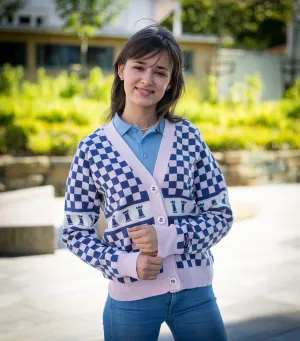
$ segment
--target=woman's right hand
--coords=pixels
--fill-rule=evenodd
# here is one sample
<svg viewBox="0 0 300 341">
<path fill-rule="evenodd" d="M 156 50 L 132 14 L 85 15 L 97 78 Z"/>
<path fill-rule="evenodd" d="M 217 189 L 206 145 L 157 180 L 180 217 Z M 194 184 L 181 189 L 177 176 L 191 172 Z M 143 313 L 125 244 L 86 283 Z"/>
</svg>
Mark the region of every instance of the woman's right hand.
<svg viewBox="0 0 300 341">
<path fill-rule="evenodd" d="M 163 262 L 163 258 L 159 257 L 155 257 L 143 254 L 140 254 L 137 259 L 137 273 L 140 280 L 155 280 L 160 272 Z"/>
</svg>

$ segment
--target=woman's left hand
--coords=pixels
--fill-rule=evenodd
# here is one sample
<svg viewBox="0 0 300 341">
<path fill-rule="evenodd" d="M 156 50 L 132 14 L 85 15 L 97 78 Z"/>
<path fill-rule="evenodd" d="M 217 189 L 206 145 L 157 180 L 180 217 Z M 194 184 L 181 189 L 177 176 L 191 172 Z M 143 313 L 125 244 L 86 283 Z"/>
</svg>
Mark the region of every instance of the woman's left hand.
<svg viewBox="0 0 300 341">
<path fill-rule="evenodd" d="M 143 225 L 141 226 L 135 226 L 127 229 L 130 238 L 136 246 L 144 254 L 152 255 L 156 255 L 158 250 L 158 243 L 157 234 L 155 228 L 151 225 Z"/>
</svg>

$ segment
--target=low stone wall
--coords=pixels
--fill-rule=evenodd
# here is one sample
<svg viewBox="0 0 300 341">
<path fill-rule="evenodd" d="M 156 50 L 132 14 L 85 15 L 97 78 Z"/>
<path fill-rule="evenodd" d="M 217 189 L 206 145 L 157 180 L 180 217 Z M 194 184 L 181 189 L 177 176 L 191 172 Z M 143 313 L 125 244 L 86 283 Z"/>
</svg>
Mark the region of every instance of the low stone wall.
<svg viewBox="0 0 300 341">
<path fill-rule="evenodd" d="M 253 185 L 271 183 L 295 183 L 300 182 L 300 150 L 292 151 L 260 151 L 252 152 L 242 151 L 222 152 L 224 153 L 215 152 L 214 155 L 221 167 L 225 177 L 228 186 L 236 186 Z M 48 157 L 44 156 L 32 157 L 22 157 L 0 156 L 0 191 L 5 191 L 45 185 L 54 185 L 57 196 L 63 196 L 65 191 L 65 186 L 71 162 L 73 157 Z"/>
<path fill-rule="evenodd" d="M 216 159 L 220 165 L 224 174 L 228 186 L 240 186 L 255 185 L 271 183 L 300 183 L 300 150 L 293 150 L 291 151 L 257 151 L 253 152 L 243 151 L 236 151 L 220 153 L 213 153 Z"/>
<path fill-rule="evenodd" d="M 45 156 L 29 157 L 22 157 L 2 156 L 0 159 L 0 191 L 6 191 L 46 185 L 53 185 L 55 188 L 55 196 L 64 196 L 66 180 L 69 172 L 70 167 L 73 157 L 49 157 Z"/>
</svg>

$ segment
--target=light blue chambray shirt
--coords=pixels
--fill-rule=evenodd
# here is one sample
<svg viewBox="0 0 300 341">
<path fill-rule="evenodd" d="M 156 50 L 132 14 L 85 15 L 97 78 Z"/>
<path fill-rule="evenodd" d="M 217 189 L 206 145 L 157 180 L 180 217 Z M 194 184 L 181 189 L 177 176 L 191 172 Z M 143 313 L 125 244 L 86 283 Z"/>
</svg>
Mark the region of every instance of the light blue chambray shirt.
<svg viewBox="0 0 300 341">
<path fill-rule="evenodd" d="M 153 175 L 155 164 L 157 157 L 162 138 L 162 135 L 157 131 L 158 123 L 153 126 L 144 134 L 141 130 L 137 125 L 132 125 L 123 121 L 117 113 L 113 119 L 114 126 L 120 135 L 149 172 L 149 173 Z M 165 123 L 165 119 L 163 119 L 160 125 L 160 129 L 163 134 L 164 131 Z"/>
</svg>

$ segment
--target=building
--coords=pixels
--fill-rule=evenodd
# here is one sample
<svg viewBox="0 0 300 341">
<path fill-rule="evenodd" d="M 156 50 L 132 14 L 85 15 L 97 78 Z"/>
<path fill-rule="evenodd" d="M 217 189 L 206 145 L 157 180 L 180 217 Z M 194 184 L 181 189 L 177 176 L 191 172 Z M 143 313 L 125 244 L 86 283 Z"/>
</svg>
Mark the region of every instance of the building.
<svg viewBox="0 0 300 341">
<path fill-rule="evenodd" d="M 78 37 L 62 30 L 64 23 L 55 11 L 55 0 L 26 0 L 24 8 L 16 13 L 13 17 L 3 19 L 0 25 L 0 67 L 8 62 L 12 65 L 23 65 L 29 78 L 34 78 L 39 67 L 43 67 L 50 73 L 56 73 L 62 70 L 69 70 L 80 61 L 80 43 Z M 159 24 L 171 11 L 175 11 L 174 20 L 174 32 L 185 54 L 185 73 L 196 77 L 201 85 L 205 85 L 209 66 L 216 53 L 217 38 L 212 36 L 190 35 L 182 34 L 180 18 L 180 0 L 128 0 L 127 6 L 113 23 L 104 27 L 96 36 L 90 39 L 87 59 L 89 67 L 100 66 L 104 72 L 111 72 L 114 59 L 128 38 L 137 30 L 151 22 L 147 20 L 139 20 L 145 18 L 150 18 Z"/>
</svg>

